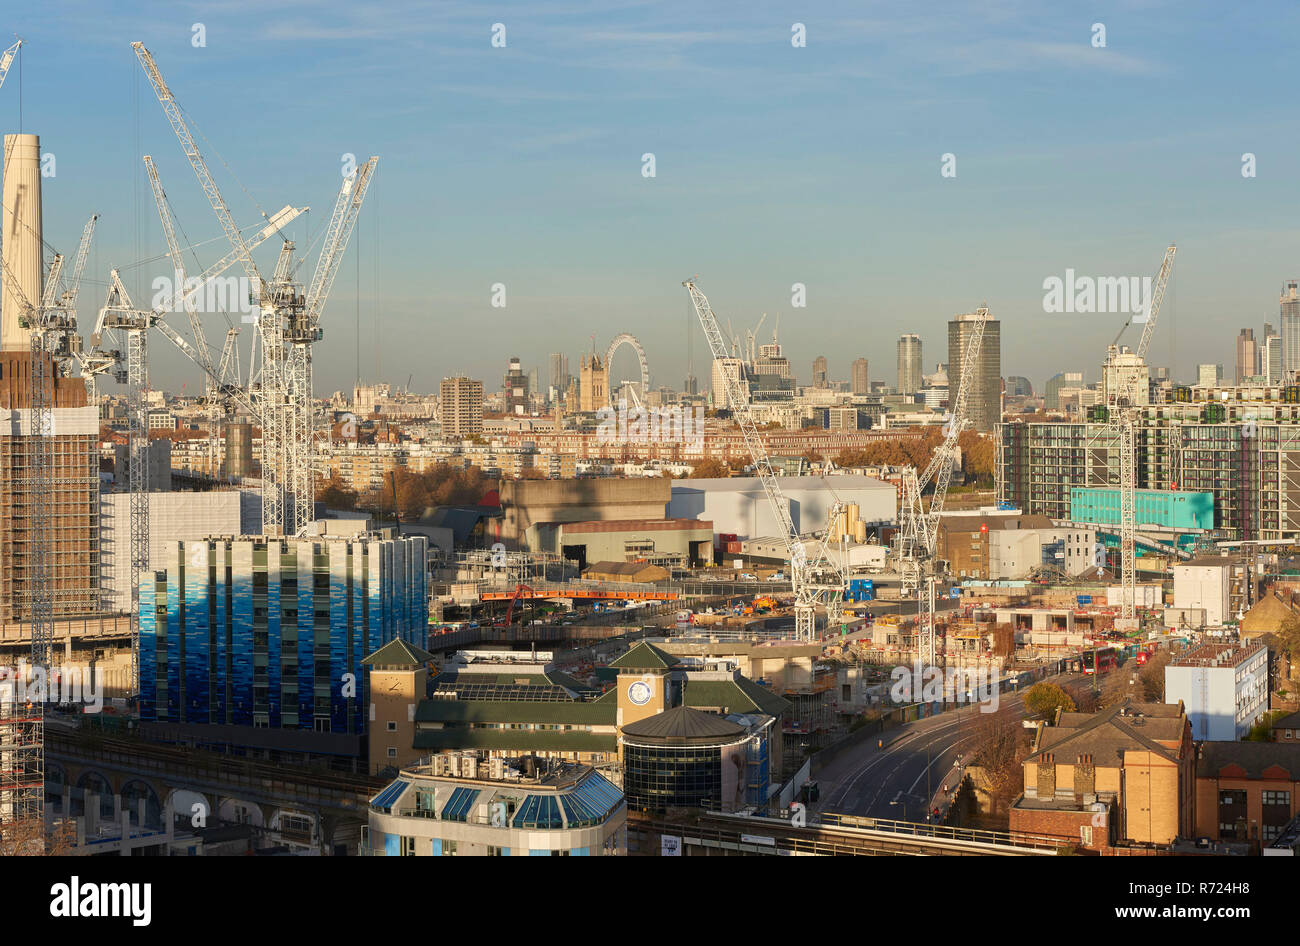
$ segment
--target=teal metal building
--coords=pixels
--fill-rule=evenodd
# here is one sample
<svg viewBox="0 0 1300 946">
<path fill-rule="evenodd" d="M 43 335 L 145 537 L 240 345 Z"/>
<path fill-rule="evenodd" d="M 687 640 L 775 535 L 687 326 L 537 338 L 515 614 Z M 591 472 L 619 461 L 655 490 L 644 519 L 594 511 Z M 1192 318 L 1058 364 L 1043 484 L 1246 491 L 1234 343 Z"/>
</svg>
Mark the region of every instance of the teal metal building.
<svg viewBox="0 0 1300 946">
<path fill-rule="evenodd" d="M 1208 530 L 1214 528 L 1214 494 L 1209 492 L 1140 489 L 1135 491 L 1135 519 L 1138 526 L 1151 525 L 1180 530 Z M 1070 498 L 1070 519 L 1075 522 L 1105 525 L 1119 525 L 1121 508 L 1120 490 L 1115 488 L 1072 487 Z"/>
</svg>

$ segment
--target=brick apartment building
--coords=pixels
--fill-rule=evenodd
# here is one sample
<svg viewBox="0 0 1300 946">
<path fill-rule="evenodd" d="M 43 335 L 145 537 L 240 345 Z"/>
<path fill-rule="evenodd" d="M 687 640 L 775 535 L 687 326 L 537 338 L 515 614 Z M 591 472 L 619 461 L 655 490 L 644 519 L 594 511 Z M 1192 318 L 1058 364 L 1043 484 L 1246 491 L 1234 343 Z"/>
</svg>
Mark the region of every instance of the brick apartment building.
<svg viewBox="0 0 1300 946">
<path fill-rule="evenodd" d="M 1127 702 L 1097 713 L 1061 713 L 1055 725 L 1040 728 L 1024 767 L 1024 793 L 1010 809 L 1011 831 L 1058 837 L 1095 853 L 1109 853 L 1120 847 L 1165 847 L 1179 837 L 1191 837 L 1196 787 L 1196 761 L 1190 725 L 1183 705 Z"/>
</svg>

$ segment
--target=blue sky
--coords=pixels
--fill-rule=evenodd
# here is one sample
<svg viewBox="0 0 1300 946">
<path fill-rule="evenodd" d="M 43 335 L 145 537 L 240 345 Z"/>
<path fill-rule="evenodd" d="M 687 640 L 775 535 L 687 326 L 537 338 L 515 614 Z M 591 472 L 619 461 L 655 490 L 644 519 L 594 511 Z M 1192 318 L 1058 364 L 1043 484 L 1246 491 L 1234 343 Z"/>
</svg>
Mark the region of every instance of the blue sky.
<svg viewBox="0 0 1300 946">
<path fill-rule="evenodd" d="M 319 3 L 237 0 L 227 3 L 48 4 L 8 10 L 0 28 L 28 41 L 0 96 L 0 125 L 30 130 L 58 163 L 44 190 L 46 241 L 70 254 L 91 210 L 104 215 L 82 293 L 82 321 L 92 321 L 109 267 L 121 266 L 146 300 L 164 245 L 139 154 L 153 154 L 187 238 L 197 244 L 221 233 L 128 44 L 143 39 L 198 130 L 211 167 L 241 223 L 290 202 L 314 208 L 290 233 L 303 246 L 327 221 L 344 152 L 381 155 L 378 175 L 325 315 L 326 339 L 316 347 L 316 393 L 352 386 L 356 375 L 430 391 L 445 374 L 467 373 L 497 387 L 512 354 L 543 371 L 549 351 L 578 355 L 624 331 L 642 339 L 656 383 L 682 383 L 690 303 L 680 280 L 695 273 L 720 316 L 738 330 L 781 315 L 782 340 L 803 381 L 819 353 L 841 379 L 856 356 L 870 359 L 872 377 L 895 381 L 895 339 L 904 331 L 922 334 L 928 371 L 946 356 L 946 319 L 985 303 L 1002 322 L 1002 373 L 1028 375 L 1037 388 L 1055 370 L 1084 370 L 1092 377 L 1123 316 L 1043 313 L 1043 279 L 1064 274 L 1152 275 L 1169 240 L 1179 242 L 1178 264 L 1150 359 L 1188 377 L 1202 360 L 1231 365 L 1237 328 L 1275 322 L 1281 282 L 1298 275 L 1296 205 L 1300 134 L 1294 121 L 1297 14 L 1294 5 L 1179 3 L 586 3 Z M 199 376 L 156 341 L 154 384 L 194 390 Z M 697 375 L 707 375 L 703 337 L 693 324 Z M 808 307 L 791 308 L 793 282 L 807 285 Z M 507 308 L 490 307 L 492 284 L 507 285 Z M 1256 154 L 1257 178 L 1242 178 L 1242 153 Z M 943 153 L 956 154 L 957 177 L 940 176 Z M 806 24 L 807 47 L 790 45 L 794 22 Z M 1091 46 L 1094 22 L 1106 24 L 1106 48 Z M 490 45 L 495 22 L 506 24 L 506 48 Z M 644 152 L 655 153 L 656 178 L 641 176 Z M 197 250 L 208 263 L 225 249 L 214 241 Z M 192 46 L 192 24 L 204 24 L 206 47 Z M 615 374 L 632 376 L 631 356 L 622 353 Z"/>
</svg>

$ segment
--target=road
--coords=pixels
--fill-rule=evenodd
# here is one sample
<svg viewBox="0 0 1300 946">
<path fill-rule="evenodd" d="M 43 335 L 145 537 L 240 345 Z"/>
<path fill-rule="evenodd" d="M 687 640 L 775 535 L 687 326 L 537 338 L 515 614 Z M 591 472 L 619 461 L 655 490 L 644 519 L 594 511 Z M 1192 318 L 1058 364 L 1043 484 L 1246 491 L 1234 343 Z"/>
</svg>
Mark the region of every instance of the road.
<svg viewBox="0 0 1300 946">
<path fill-rule="evenodd" d="M 816 810 L 887 819 L 921 821 L 935 806 L 946 811 L 946 799 L 960 780 L 959 755 L 970 751 L 974 719 L 980 715 L 978 705 L 969 705 L 883 732 L 877 737 L 885 743 L 881 749 L 875 739 L 831 762 L 816 778 L 821 788 L 821 801 L 815 806 Z M 999 708 L 1011 707 L 1020 715 L 1024 706 L 1019 692 L 999 694 Z M 1055 676 L 1046 679 L 1060 683 L 1062 678 Z"/>
</svg>

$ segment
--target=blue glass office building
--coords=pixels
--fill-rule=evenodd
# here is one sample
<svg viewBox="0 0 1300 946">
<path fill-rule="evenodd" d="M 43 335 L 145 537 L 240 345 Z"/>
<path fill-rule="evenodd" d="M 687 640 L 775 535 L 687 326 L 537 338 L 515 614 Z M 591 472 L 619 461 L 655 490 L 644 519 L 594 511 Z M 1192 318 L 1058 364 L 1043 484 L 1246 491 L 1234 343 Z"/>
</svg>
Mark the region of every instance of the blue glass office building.
<svg viewBox="0 0 1300 946">
<path fill-rule="evenodd" d="M 421 536 L 386 539 L 370 536 L 304 538 L 230 537 L 170 543 L 167 554 L 168 567 L 142 579 L 140 630 L 140 713 L 141 721 L 230 725 L 350 734 L 365 733 L 368 677 L 361 665 L 362 658 L 397 637 L 423 648 L 427 643 L 427 540 Z"/>
</svg>

